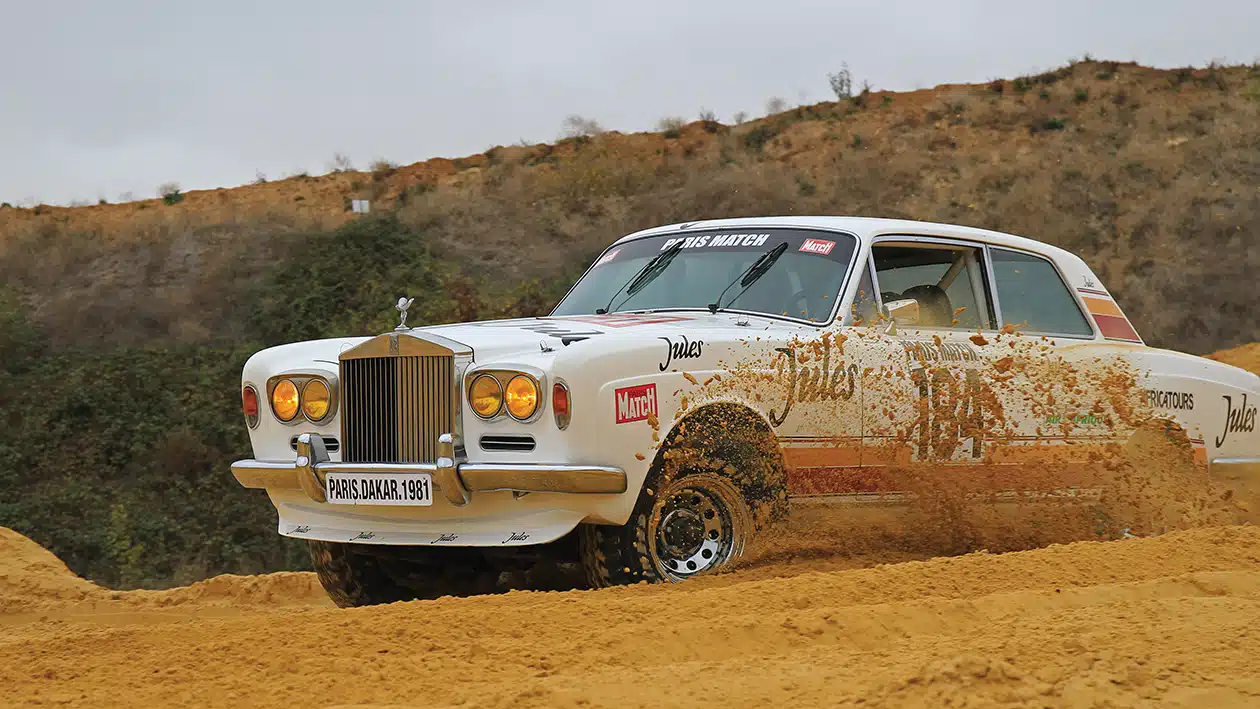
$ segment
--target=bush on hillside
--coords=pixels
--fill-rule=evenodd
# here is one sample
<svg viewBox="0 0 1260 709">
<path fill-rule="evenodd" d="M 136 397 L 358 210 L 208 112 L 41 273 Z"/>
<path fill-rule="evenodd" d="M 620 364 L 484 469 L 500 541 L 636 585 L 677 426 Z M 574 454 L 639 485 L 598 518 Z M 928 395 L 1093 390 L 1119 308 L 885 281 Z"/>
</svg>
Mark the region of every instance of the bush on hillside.
<svg viewBox="0 0 1260 709">
<path fill-rule="evenodd" d="M 56 215 L 0 210 L 0 282 L 13 291 L 0 297 L 0 422 L 12 422 L 0 444 L 0 523 L 29 534 L 68 559 L 73 569 L 108 583 L 160 585 L 222 571 L 287 568 L 302 557 L 274 534 L 274 512 L 262 494 L 237 488 L 226 467 L 247 450 L 237 402 L 238 371 L 248 352 L 294 339 L 378 333 L 397 323 L 392 304 L 401 294 L 417 297 L 410 322 L 441 322 L 545 313 L 600 250 L 617 237 L 651 225 L 708 218 L 773 214 L 862 214 L 961 223 L 1031 236 L 1078 253 L 1090 263 L 1150 344 L 1201 353 L 1256 340 L 1254 317 L 1260 306 L 1253 273 L 1260 265 L 1252 234 L 1260 220 L 1260 152 L 1260 71 L 1221 68 L 1221 82 L 1189 76 L 1176 85 L 1162 72 L 1100 65 L 1112 75 L 1104 82 L 1090 70 L 1021 77 L 1002 88 L 859 111 L 826 103 L 683 142 L 642 135 L 524 148 L 494 158 L 472 179 L 418 190 L 394 177 L 375 186 L 408 196 L 336 229 L 280 216 L 281 204 L 255 216 L 195 222 L 199 209 L 135 211 L 107 235 Z M 189 489 L 212 493 L 214 504 L 188 502 Z M 79 430 L 85 443 L 60 456 Z M 1023 93 L 1050 86 L 1045 101 Z"/>
</svg>

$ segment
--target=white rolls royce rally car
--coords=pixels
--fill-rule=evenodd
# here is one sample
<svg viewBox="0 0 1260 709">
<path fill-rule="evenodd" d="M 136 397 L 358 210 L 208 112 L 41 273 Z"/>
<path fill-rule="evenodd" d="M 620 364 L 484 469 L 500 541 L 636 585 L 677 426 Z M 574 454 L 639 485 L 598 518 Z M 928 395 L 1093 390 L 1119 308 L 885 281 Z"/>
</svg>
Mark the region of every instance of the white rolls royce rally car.
<svg viewBox="0 0 1260 709">
<path fill-rule="evenodd" d="M 384 335 L 293 343 L 260 351 L 245 364 L 241 392 L 254 458 L 233 463 L 232 473 L 244 487 L 266 489 L 278 512 L 280 534 L 309 540 L 318 577 L 338 604 L 354 605 L 487 591 L 505 568 L 560 556 L 579 564 L 591 586 L 682 579 L 732 566 L 755 535 L 789 510 L 793 501 L 832 502 L 841 516 L 856 503 L 906 503 L 930 485 L 947 483 L 967 494 L 1080 500 L 1118 478 L 1108 456 L 1127 450 L 1153 420 L 1202 477 L 1248 483 L 1260 478 L 1260 377 L 1221 363 L 1146 346 L 1108 291 L 1080 258 L 1029 239 L 974 228 L 884 219 L 791 217 L 709 221 L 654 228 L 624 237 L 604 251 L 548 317 L 434 326 L 407 326 L 405 298 L 398 303 L 403 323 Z M 1168 512 L 1145 509 L 1147 529 L 1168 528 Z"/>
</svg>

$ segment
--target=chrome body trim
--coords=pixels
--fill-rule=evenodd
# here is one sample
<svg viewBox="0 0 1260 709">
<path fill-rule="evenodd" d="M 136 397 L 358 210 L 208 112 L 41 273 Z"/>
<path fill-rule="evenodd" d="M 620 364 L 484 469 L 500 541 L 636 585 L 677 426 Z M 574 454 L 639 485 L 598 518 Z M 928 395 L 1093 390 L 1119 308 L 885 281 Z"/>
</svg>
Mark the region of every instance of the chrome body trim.
<svg viewBox="0 0 1260 709">
<path fill-rule="evenodd" d="M 463 372 L 472 362 L 472 350 L 466 345 L 432 333 L 411 330 L 381 335 L 343 352 L 339 355 L 342 458 L 349 460 L 374 460 L 378 462 L 433 462 L 442 454 L 435 445 L 440 435 L 449 435 L 456 450 L 463 451 L 462 428 Z"/>
<path fill-rule="evenodd" d="M 233 475 L 243 487 L 257 489 L 300 489 L 313 501 L 326 502 L 324 482 L 328 473 L 428 473 L 433 475 L 435 488 L 453 505 L 462 506 L 470 502 L 474 493 L 502 491 L 522 492 L 549 492 L 571 494 L 622 494 L 628 489 L 627 476 L 621 468 L 608 466 L 532 463 L 469 463 L 457 459 L 450 434 L 443 434 L 438 441 L 438 459 L 434 462 L 404 463 L 357 463 L 331 462 L 321 436 L 304 432 L 298 439 L 297 459 L 293 462 L 279 462 L 244 460 L 234 462 L 231 467 Z"/>
<path fill-rule="evenodd" d="M 1231 458 L 1224 457 L 1211 459 L 1209 468 L 1214 473 L 1232 476 L 1254 476 L 1260 480 L 1260 458 Z"/>
<path fill-rule="evenodd" d="M 430 332 L 411 330 L 403 332 L 392 332 L 380 335 L 342 352 L 339 356 L 339 360 L 382 357 L 415 356 L 426 356 L 473 355 L 471 348 L 464 344 Z"/>
</svg>

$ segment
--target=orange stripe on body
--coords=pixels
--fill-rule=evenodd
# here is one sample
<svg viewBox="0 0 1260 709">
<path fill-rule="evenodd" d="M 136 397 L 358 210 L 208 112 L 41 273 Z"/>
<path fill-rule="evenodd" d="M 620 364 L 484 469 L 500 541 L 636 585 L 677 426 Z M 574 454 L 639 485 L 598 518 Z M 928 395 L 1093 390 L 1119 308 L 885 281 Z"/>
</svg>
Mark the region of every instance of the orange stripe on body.
<svg viewBox="0 0 1260 709">
<path fill-rule="evenodd" d="M 908 444 L 893 442 L 886 442 L 870 445 L 863 449 L 863 464 L 870 466 L 907 465 L 911 464 L 915 448 Z"/>
<path fill-rule="evenodd" d="M 1104 460 L 1120 451 L 1120 443 L 1110 441 L 1067 443 L 1061 440 L 1044 440 L 1026 445 L 985 444 L 985 459 L 969 461 L 912 462 L 913 446 L 891 441 L 860 450 L 861 467 L 856 462 L 859 450 L 853 447 L 784 449 L 784 457 L 789 466 L 788 482 L 789 494 L 797 496 L 854 493 L 883 493 L 904 492 L 914 485 L 938 477 L 943 482 L 976 492 L 1014 490 L 1041 491 L 1075 486 L 1090 487 L 1097 483 L 1097 460 Z"/>
<path fill-rule="evenodd" d="M 896 490 L 890 470 L 885 468 L 846 467 L 844 468 L 793 468 L 788 470 L 788 495 L 798 496 L 836 494 L 862 492 L 891 492 Z"/>
<path fill-rule="evenodd" d="M 1082 296 L 1083 301 L 1103 334 L 1104 338 L 1134 342 L 1141 342 L 1141 339 L 1118 305 L 1114 300 L 1087 296 Z"/>
<path fill-rule="evenodd" d="M 813 468 L 843 467 L 858 466 L 861 462 L 861 449 L 859 444 L 842 444 L 828 447 L 815 447 L 793 446 L 784 448 L 783 453 L 785 464 L 790 467 Z"/>
<path fill-rule="evenodd" d="M 1090 313 L 1096 315 L 1100 314 L 1124 317 L 1124 315 L 1118 306 L 1114 301 L 1090 297 L 1082 297 Z"/>
</svg>

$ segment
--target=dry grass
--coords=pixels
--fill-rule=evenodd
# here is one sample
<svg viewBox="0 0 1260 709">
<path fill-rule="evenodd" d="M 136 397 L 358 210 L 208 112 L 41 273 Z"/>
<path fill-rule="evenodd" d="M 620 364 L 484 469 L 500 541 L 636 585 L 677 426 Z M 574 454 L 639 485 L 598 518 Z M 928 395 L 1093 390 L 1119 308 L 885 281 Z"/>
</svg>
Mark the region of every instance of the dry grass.
<svg viewBox="0 0 1260 709">
<path fill-rule="evenodd" d="M 232 295 L 261 270 L 276 234 L 332 229 L 350 218 L 345 205 L 350 197 L 373 199 L 374 210 L 396 208 L 400 220 L 419 228 L 473 279 L 556 278 L 625 232 L 659 223 L 725 216 L 816 213 L 903 217 L 975 225 L 1027 235 L 1074 250 L 1091 263 L 1150 342 L 1201 352 L 1254 340 L 1260 295 L 1253 283 L 1260 258 L 1253 246 L 1260 217 L 1260 72 L 1251 67 L 1164 71 L 1111 62 L 1083 62 L 1035 77 L 898 94 L 867 93 L 863 102 L 818 103 L 733 127 L 707 122 L 666 126 L 671 135 L 580 132 L 556 145 L 513 146 L 457 161 L 440 159 L 368 174 L 350 172 L 278 181 L 230 190 L 187 193 L 179 205 L 156 201 L 77 208 L 0 209 L 0 278 L 18 287 L 46 328 L 65 331 L 62 341 L 130 342 L 155 336 L 196 343 L 230 336 L 242 304 Z"/>
</svg>

